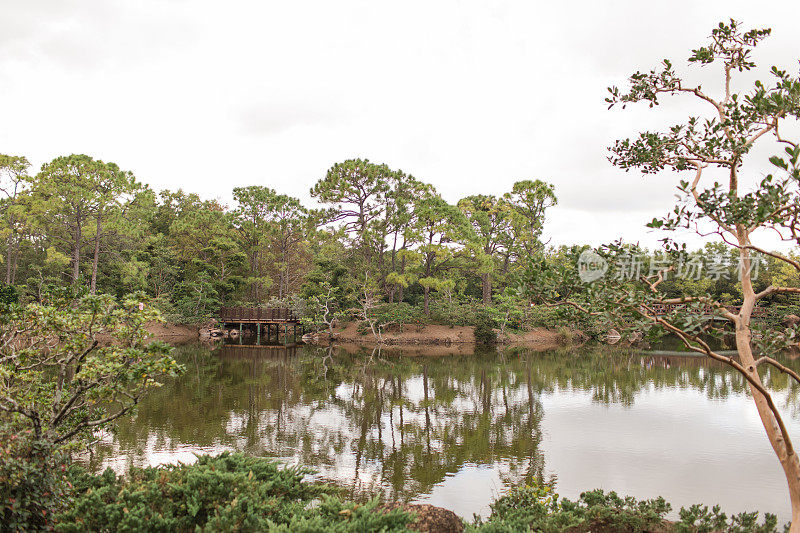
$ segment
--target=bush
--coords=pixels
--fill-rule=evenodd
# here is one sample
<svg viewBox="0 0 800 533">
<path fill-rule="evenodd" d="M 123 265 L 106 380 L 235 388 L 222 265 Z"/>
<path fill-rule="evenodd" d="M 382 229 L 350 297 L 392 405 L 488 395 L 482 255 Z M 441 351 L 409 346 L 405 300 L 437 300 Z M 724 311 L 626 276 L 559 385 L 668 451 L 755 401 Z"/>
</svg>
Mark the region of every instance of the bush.
<svg viewBox="0 0 800 533">
<path fill-rule="evenodd" d="M 387 303 L 381 304 L 373 310 L 374 316 L 376 319 L 376 327 L 383 329 L 396 329 L 400 332 L 404 332 L 404 327 L 408 325 L 414 326 L 418 328 L 423 324 L 424 320 L 423 314 L 421 309 L 410 305 L 404 302 L 397 303 Z"/>
<path fill-rule="evenodd" d="M 0 308 L 10 305 L 18 303 L 19 299 L 18 293 L 14 286 L 10 285 L 0 282 Z"/>
<path fill-rule="evenodd" d="M 429 319 L 431 323 L 453 326 L 471 326 L 475 325 L 477 315 L 481 306 L 476 300 L 463 300 L 433 299 L 430 303 L 430 314 Z"/>
<path fill-rule="evenodd" d="M 672 506 L 661 497 L 649 500 L 637 500 L 631 497 L 620 497 L 615 492 L 605 493 L 600 489 L 582 493 L 576 502 L 560 498 L 550 486 L 530 485 L 511 489 L 508 494 L 496 500 L 491 506 L 491 514 L 485 521 L 477 516 L 467 531 L 496 532 L 535 531 L 545 533 L 567 532 L 578 533 L 601 531 L 605 533 L 623 533 L 653 531 L 684 533 L 705 533 L 713 531 L 725 531 L 731 533 L 777 533 L 775 515 L 765 514 L 764 523 L 758 524 L 757 513 L 743 513 L 729 518 L 716 507 L 711 510 L 697 505 L 679 511 L 680 521 L 675 523 L 664 522 L 664 518 Z"/>
<path fill-rule="evenodd" d="M 542 327 L 550 329 L 554 329 L 564 324 L 566 320 L 560 308 L 542 305 L 537 305 L 530 308 L 526 313 L 526 323 L 532 327 Z"/>
<path fill-rule="evenodd" d="M 75 467 L 69 472 L 75 489 L 75 500 L 68 510 L 58 516 L 58 531 L 67 532 L 92 531 L 196 531 L 349 531 L 405 531 L 412 517 L 400 511 L 385 514 L 375 511 L 376 502 L 364 505 L 343 502 L 333 496 L 335 489 L 328 486 L 304 482 L 303 477 L 310 472 L 300 468 L 282 467 L 270 460 L 237 454 L 224 453 L 217 457 L 201 456 L 194 465 L 173 465 L 145 468 L 132 468 L 127 478 L 117 475 L 109 469 L 99 476 L 92 475 Z"/>
<path fill-rule="evenodd" d="M 575 342 L 576 336 L 575 332 L 569 328 L 564 326 L 558 326 L 556 329 L 560 343 L 566 345 L 571 345 Z"/>
<path fill-rule="evenodd" d="M 532 531 L 551 533 L 566 531 L 575 532 L 601 531 L 610 533 L 615 532 L 641 532 L 651 530 L 662 523 L 664 517 L 670 509 L 670 505 L 661 498 L 653 500 L 638 501 L 629 497 L 621 498 L 613 492 L 606 494 L 599 490 L 583 493 L 575 503 L 566 499 L 560 500 L 549 486 L 526 486 L 514 489 L 491 505 L 491 514 L 485 523 L 478 518 L 473 525 L 473 531 L 489 532 Z"/>
<path fill-rule="evenodd" d="M 497 335 L 493 328 L 494 328 L 494 322 L 489 314 L 486 311 L 479 313 L 476 319 L 473 331 L 474 331 L 475 342 L 479 344 L 493 344 L 497 342 Z"/>
<path fill-rule="evenodd" d="M 35 531 L 51 529 L 54 523 L 54 512 L 60 509 L 65 502 L 67 486 L 64 468 L 61 464 L 61 455 L 53 452 L 47 443 L 35 440 L 31 431 L 14 431 L 9 425 L 0 429 L 0 509 L 0 522 L 3 530 L 18 531 Z"/>
</svg>

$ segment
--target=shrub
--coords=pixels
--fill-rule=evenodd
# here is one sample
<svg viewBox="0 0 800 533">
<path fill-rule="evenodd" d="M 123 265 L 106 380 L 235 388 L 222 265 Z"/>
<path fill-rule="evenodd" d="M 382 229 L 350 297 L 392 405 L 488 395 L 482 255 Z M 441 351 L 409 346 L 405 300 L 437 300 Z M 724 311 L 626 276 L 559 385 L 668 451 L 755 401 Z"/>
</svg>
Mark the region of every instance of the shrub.
<svg viewBox="0 0 800 533">
<path fill-rule="evenodd" d="M 566 345 L 572 345 L 575 341 L 576 336 L 574 331 L 567 327 L 563 326 L 558 326 L 556 329 L 560 343 Z"/>
<path fill-rule="evenodd" d="M 61 508 L 65 500 L 67 487 L 64 469 L 61 465 L 61 455 L 52 451 L 46 442 L 35 439 L 31 430 L 15 431 L 9 426 L 0 427 L 0 508 L 0 529 L 14 531 L 35 531 L 52 529 L 54 521 L 53 511 Z"/>
<path fill-rule="evenodd" d="M 489 314 L 485 311 L 478 314 L 475 321 L 474 330 L 475 341 L 479 344 L 493 344 L 497 342 L 497 335 L 493 328 L 494 328 L 494 322 Z"/>
<path fill-rule="evenodd" d="M 526 323 L 532 327 L 542 327 L 552 329 L 564 324 L 565 320 L 561 308 L 542 305 L 537 305 L 528 309 L 526 313 Z"/>
<path fill-rule="evenodd" d="M 491 514 L 486 523 L 476 518 L 475 529 L 482 531 L 518 531 L 531 530 L 545 532 L 575 531 L 636 532 L 646 531 L 660 524 L 666 514 L 670 509 L 670 505 L 661 498 L 650 500 L 638 501 L 631 497 L 621 498 L 614 492 L 605 494 L 601 489 L 583 493 L 576 502 L 565 499 L 560 500 L 550 487 L 534 485 L 514 489 L 491 505 Z"/>
<path fill-rule="evenodd" d="M 98 477 L 75 467 L 69 472 L 75 488 L 75 499 L 72 505 L 58 517 L 58 531 L 66 532 L 93 531 L 196 531 L 355 531 L 405 531 L 412 517 L 400 511 L 385 514 L 375 511 L 376 502 L 363 505 L 343 502 L 333 496 L 336 488 L 302 481 L 308 471 L 302 468 L 282 467 L 270 460 L 237 454 L 224 453 L 217 457 L 200 456 L 194 465 L 173 465 L 145 468 L 132 468 L 128 477 L 117 476 L 110 468 Z"/>
<path fill-rule="evenodd" d="M 13 285 L 8 285 L 4 283 L 0 282 L 0 308 L 10 305 L 18 303 L 19 299 L 19 296 L 17 291 Z"/>
<path fill-rule="evenodd" d="M 430 312 L 429 321 L 432 323 L 453 326 L 474 326 L 477 315 L 481 306 L 477 301 L 471 299 L 465 300 L 433 299 L 430 304 Z"/>
<path fill-rule="evenodd" d="M 496 500 L 491 506 L 491 514 L 485 521 L 478 516 L 466 531 L 494 532 L 533 531 L 545 533 L 567 532 L 580 533 L 599 531 L 606 533 L 621 533 L 655 531 L 682 533 L 708 533 L 714 531 L 725 531 L 731 533 L 777 533 L 775 515 L 765 514 L 764 522 L 759 524 L 757 519 L 758 513 L 743 513 L 729 518 L 716 507 L 710 509 L 696 505 L 679 511 L 680 521 L 675 523 L 664 522 L 664 518 L 672 506 L 661 497 L 645 500 L 619 496 L 614 492 L 604 493 L 601 489 L 582 493 L 577 501 L 562 499 L 547 485 L 530 485 L 511 489 L 508 494 Z"/>
<path fill-rule="evenodd" d="M 421 309 L 410 305 L 404 302 L 390 303 L 381 304 L 374 309 L 374 315 L 376 319 L 376 326 L 382 329 L 397 329 L 402 333 L 406 325 L 416 326 L 418 329 L 423 323 L 423 314 Z"/>
</svg>

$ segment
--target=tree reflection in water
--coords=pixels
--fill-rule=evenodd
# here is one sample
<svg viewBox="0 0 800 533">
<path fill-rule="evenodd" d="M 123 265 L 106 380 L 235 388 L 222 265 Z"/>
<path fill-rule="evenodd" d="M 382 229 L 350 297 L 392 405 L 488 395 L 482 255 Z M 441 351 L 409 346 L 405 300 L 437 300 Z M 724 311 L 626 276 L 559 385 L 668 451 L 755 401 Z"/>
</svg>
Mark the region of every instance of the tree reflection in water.
<svg viewBox="0 0 800 533">
<path fill-rule="evenodd" d="M 409 357 L 393 351 L 375 349 L 350 352 L 341 348 L 284 348 L 228 345 L 212 350 L 202 346 L 177 347 L 177 357 L 187 368 L 185 375 L 155 391 L 142 402 L 136 416 L 120 421 L 114 435 L 103 443 L 92 461 L 97 467 L 121 456 L 135 465 L 173 459 L 177 450 L 217 451 L 235 449 L 262 456 L 273 456 L 314 467 L 323 476 L 356 490 L 381 490 L 394 499 L 411 499 L 428 493 L 446 478 L 471 465 L 490 465 L 498 470 L 504 485 L 543 480 L 544 462 L 541 450 L 543 409 L 540 395 L 559 390 L 588 390 L 595 402 L 630 405 L 643 388 L 690 388 L 705 391 L 709 397 L 725 399 L 730 394 L 744 394 L 745 388 L 739 376 L 723 367 L 698 358 L 672 357 L 644 357 L 634 352 L 595 348 L 539 353 L 521 349 L 463 355 Z M 775 371 L 766 377 L 774 389 L 784 389 L 789 405 L 796 405 L 797 387 Z"/>
</svg>

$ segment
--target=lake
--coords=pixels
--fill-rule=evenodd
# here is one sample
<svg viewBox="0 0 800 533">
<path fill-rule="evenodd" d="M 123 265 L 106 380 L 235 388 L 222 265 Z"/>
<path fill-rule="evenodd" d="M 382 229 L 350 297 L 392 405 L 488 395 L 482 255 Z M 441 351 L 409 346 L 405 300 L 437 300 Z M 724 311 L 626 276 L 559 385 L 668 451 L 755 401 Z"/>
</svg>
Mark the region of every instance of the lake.
<svg viewBox="0 0 800 533">
<path fill-rule="evenodd" d="M 174 355 L 186 368 L 185 374 L 144 398 L 136 415 L 120 420 L 115 432 L 105 435 L 90 461 L 97 469 L 109 466 L 122 473 L 128 466 L 192 461 L 195 454 L 237 450 L 314 468 L 319 478 L 333 481 L 357 493 L 380 491 L 393 498 L 445 507 L 468 519 L 475 513 L 487 515 L 489 502 L 515 483 L 554 481 L 559 494 L 575 499 L 583 490 L 598 488 L 643 498 L 662 495 L 677 508 L 695 503 L 720 504 L 727 513 L 757 510 L 778 514 L 780 524 L 791 518 L 784 478 L 741 378 L 721 364 L 695 357 L 658 355 L 601 347 L 583 347 L 547 352 L 513 349 L 446 355 L 440 347 L 413 357 L 395 350 L 300 347 L 209 346 L 179 345 Z M 800 438 L 799 388 L 774 371 L 767 375 L 791 433 Z"/>
</svg>

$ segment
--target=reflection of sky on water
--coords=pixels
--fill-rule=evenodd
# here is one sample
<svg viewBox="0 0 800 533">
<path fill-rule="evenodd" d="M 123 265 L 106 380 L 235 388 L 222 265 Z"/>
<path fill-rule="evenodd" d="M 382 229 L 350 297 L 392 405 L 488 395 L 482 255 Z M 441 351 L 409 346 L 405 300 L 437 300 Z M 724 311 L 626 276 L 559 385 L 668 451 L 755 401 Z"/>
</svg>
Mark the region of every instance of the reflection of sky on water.
<svg viewBox="0 0 800 533">
<path fill-rule="evenodd" d="M 531 442 L 542 436 L 537 450 L 518 438 L 530 428 L 519 420 L 527 416 L 530 402 L 525 367 L 492 384 L 488 398 L 481 393 L 485 376 L 476 374 L 458 381 L 440 367 L 430 366 L 428 400 L 426 404 L 424 378 L 418 373 L 405 376 L 402 383 L 403 431 L 399 406 L 394 403 L 381 404 L 374 419 L 363 424 L 350 417 L 374 413 L 376 408 L 359 404 L 364 394 L 364 385 L 345 379 L 332 389 L 327 400 L 309 399 L 293 388 L 291 400 L 274 401 L 282 396 L 268 387 L 256 390 L 263 402 L 248 410 L 241 397 L 220 413 L 222 427 L 213 442 L 193 443 L 184 431 L 183 441 L 169 436 L 180 420 L 147 419 L 147 404 L 132 425 L 144 424 L 142 438 L 125 449 L 114 435 L 106 435 L 100 464 L 122 472 L 130 466 L 194 461 L 194 455 L 237 449 L 278 458 L 289 464 L 308 463 L 311 457 L 320 478 L 336 481 L 359 491 L 381 490 L 394 497 L 389 458 L 411 446 L 419 457 L 399 464 L 406 469 L 425 468 L 426 457 L 443 457 L 453 453 L 453 433 L 459 447 L 471 436 L 456 431 L 468 419 L 487 415 L 491 438 L 507 443 L 501 451 L 493 449 L 476 459 L 468 448 L 454 471 L 446 469 L 436 483 L 405 479 L 400 486 L 413 491 L 411 500 L 446 507 L 468 519 L 475 513 L 488 515 L 490 502 L 543 457 L 543 478 L 557 477 L 557 492 L 574 500 L 582 490 L 601 488 L 642 498 L 663 496 L 677 508 L 695 503 L 721 504 L 726 513 L 757 510 L 777 514 L 781 523 L 790 519 L 784 479 L 750 398 L 733 390 L 723 397 L 685 384 L 655 386 L 647 381 L 634 393 L 632 402 L 600 403 L 591 387 L 553 384 L 534 390 L 535 412 L 543 413 Z M 454 394 L 447 404 L 435 404 L 436 384 Z M 791 432 L 800 436 L 800 420 L 785 414 Z M 547 383 L 547 371 L 534 366 L 534 377 Z M 711 381 L 719 388 L 727 377 L 710 373 Z M 786 394 L 776 393 L 777 404 L 784 406 L 788 401 Z M 226 387 L 220 386 L 218 407 L 230 405 L 222 401 Z M 691 368 L 687 371 L 701 377 L 708 372 L 702 368 Z M 502 421 L 510 414 L 517 418 L 510 425 Z M 435 382 L 437 367 L 443 375 Z"/>
<path fill-rule="evenodd" d="M 785 479 L 781 468 L 767 440 L 751 398 L 743 395 L 732 395 L 724 401 L 709 399 L 705 393 L 691 389 L 655 389 L 651 387 L 638 393 L 633 407 L 592 403 L 589 393 L 571 390 L 561 390 L 541 397 L 545 413 L 542 430 L 546 472 L 558 475 L 558 493 L 574 499 L 583 490 L 596 487 L 642 497 L 664 496 L 676 509 L 696 503 L 721 504 L 726 512 L 761 511 L 776 514 L 781 522 L 791 519 Z M 787 418 L 790 433 L 800 436 L 800 421 Z"/>
</svg>

